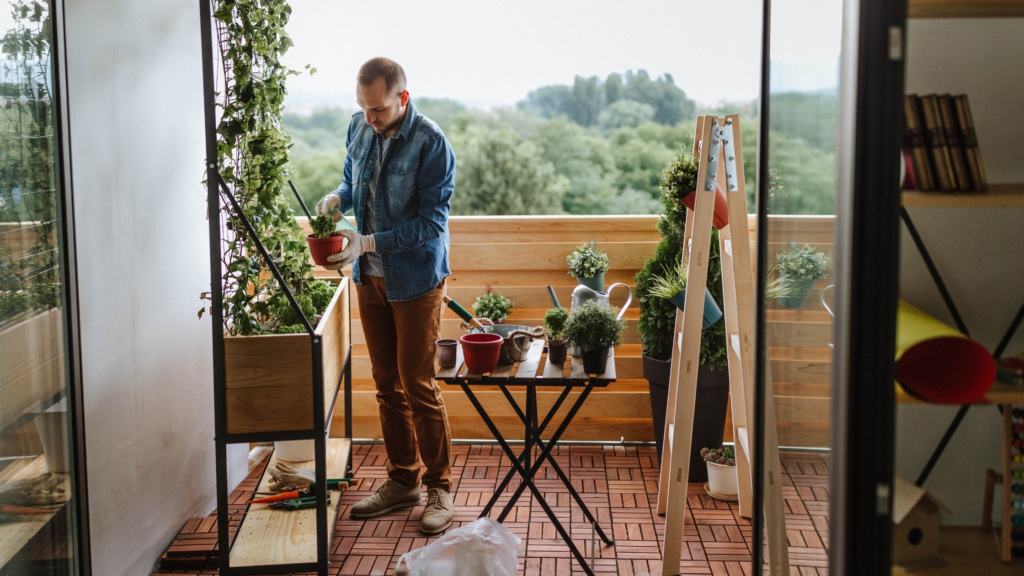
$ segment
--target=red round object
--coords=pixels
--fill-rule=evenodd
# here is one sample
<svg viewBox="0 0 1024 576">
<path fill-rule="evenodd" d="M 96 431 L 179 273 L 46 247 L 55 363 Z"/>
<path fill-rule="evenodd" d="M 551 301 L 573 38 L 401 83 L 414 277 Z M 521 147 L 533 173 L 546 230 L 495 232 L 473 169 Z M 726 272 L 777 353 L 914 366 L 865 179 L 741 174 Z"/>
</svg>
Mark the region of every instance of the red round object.
<svg viewBox="0 0 1024 576">
<path fill-rule="evenodd" d="M 313 261 L 316 265 L 323 266 L 330 264 L 326 257 L 342 251 L 347 240 L 344 236 L 338 235 L 333 235 L 326 238 L 317 238 L 311 234 L 306 236 L 307 241 Z"/>
<path fill-rule="evenodd" d="M 716 183 L 715 190 L 715 203 L 713 209 L 713 226 L 720 230 L 727 226 L 729 221 L 728 208 L 728 203 L 726 194 Z M 685 196 L 681 201 L 689 210 L 695 210 L 695 204 L 697 191 L 693 191 Z"/>
<path fill-rule="evenodd" d="M 486 333 L 464 334 L 460 339 L 464 353 L 464 360 L 469 373 L 482 374 L 491 372 L 496 368 L 504 339 L 500 334 Z"/>
<path fill-rule="evenodd" d="M 971 339 L 950 336 L 926 340 L 904 351 L 896 364 L 896 379 L 908 392 L 934 403 L 963 404 L 982 401 L 996 378 L 996 366 L 991 354 L 981 345 Z"/>
</svg>

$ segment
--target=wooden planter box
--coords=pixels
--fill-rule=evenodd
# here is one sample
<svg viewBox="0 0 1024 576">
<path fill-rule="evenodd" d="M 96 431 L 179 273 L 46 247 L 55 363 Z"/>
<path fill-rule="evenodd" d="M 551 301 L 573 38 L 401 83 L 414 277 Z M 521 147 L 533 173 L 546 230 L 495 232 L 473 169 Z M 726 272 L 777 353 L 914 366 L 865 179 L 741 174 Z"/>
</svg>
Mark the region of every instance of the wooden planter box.
<svg viewBox="0 0 1024 576">
<path fill-rule="evenodd" d="M 314 430 L 313 341 L 307 333 L 295 334 L 251 336 L 225 336 L 226 430 L 228 434 Z M 323 392 L 325 416 L 329 418 L 343 373 L 351 341 L 350 328 L 350 284 L 347 278 L 343 278 L 315 331 L 322 343 Z"/>
<path fill-rule="evenodd" d="M 0 420 L 3 424 L 13 422 L 26 413 L 39 408 L 41 402 L 53 403 L 65 387 L 64 345 L 63 334 L 63 317 L 61 309 L 51 309 L 26 319 L 0 331 Z"/>
</svg>

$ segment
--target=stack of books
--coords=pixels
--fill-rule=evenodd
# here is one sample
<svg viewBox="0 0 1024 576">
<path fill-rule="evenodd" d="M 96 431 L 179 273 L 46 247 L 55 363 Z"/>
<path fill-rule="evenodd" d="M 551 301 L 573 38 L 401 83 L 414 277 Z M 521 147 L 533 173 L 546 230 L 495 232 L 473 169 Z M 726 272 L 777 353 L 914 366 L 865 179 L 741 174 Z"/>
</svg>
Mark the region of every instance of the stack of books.
<svg viewBox="0 0 1024 576">
<path fill-rule="evenodd" d="M 913 94 L 905 96 L 904 103 L 905 123 L 903 153 L 907 169 L 903 188 L 907 190 L 958 192 L 981 192 L 987 189 L 986 180 L 968 100 L 966 95 L 938 95 L 932 94 L 920 96 Z"/>
</svg>

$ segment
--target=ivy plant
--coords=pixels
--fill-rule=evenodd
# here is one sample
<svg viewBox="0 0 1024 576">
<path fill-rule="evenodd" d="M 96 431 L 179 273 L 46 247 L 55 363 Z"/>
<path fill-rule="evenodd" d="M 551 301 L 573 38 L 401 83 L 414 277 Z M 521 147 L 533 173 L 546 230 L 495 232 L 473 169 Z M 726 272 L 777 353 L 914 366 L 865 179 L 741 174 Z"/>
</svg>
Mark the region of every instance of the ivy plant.
<svg viewBox="0 0 1024 576">
<path fill-rule="evenodd" d="M 284 30 L 292 11 L 286 0 L 216 0 L 214 4 L 214 18 L 222 70 L 218 105 L 220 116 L 217 127 L 217 164 L 220 176 L 232 192 L 293 293 L 304 309 L 310 300 L 306 295 L 314 281 L 307 258 L 306 245 L 285 194 L 286 170 L 290 140 L 281 125 L 287 77 L 299 73 L 281 64 L 280 57 L 294 44 Z M 222 249 L 224 329 L 231 335 L 251 335 L 272 332 L 295 323 L 280 317 L 290 306 L 275 278 L 271 275 L 258 250 L 255 238 L 251 237 L 227 200 L 222 198 L 223 245 Z"/>
</svg>

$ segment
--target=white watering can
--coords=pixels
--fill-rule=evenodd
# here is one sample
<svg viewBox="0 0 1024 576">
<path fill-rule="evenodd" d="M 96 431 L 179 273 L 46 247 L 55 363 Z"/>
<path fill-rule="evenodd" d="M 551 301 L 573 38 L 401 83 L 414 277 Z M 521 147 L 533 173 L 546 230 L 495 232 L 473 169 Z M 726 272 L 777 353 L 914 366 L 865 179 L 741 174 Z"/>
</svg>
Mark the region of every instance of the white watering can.
<svg viewBox="0 0 1024 576">
<path fill-rule="evenodd" d="M 601 292 L 594 290 L 587 286 L 582 284 L 577 285 L 572 294 L 571 307 L 570 311 L 578 305 L 588 300 L 595 300 L 601 305 L 605 307 L 610 307 L 609 297 L 613 289 L 621 286 L 627 290 L 627 300 L 621 308 L 617 318 L 621 320 L 632 300 L 633 295 L 632 290 L 629 286 L 623 283 L 615 283 L 608 287 L 606 292 Z M 569 345 L 568 352 L 574 357 L 581 357 L 581 352 L 578 347 L 574 345 Z"/>
</svg>

